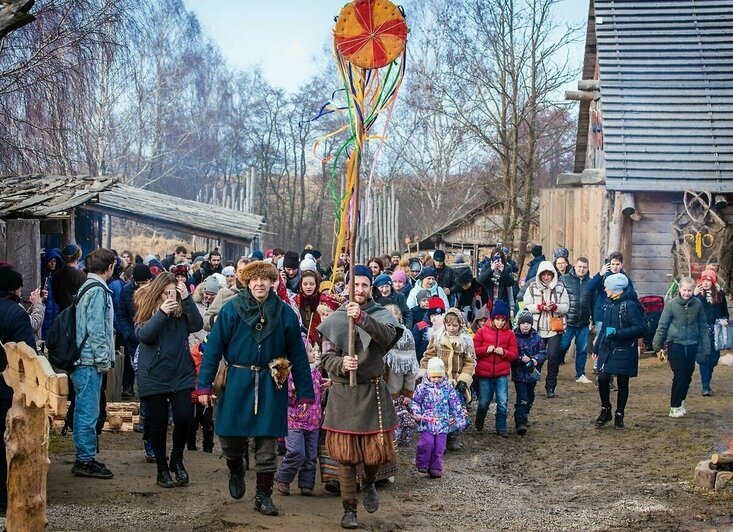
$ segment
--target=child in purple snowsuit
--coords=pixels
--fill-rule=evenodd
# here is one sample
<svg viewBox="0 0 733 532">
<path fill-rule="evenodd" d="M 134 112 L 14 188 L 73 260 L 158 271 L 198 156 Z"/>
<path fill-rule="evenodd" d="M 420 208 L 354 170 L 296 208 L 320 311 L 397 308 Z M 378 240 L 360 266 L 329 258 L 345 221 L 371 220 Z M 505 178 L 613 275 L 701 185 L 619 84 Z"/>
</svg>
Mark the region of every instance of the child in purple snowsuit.
<svg viewBox="0 0 733 532">
<path fill-rule="evenodd" d="M 297 400 L 292 375 L 288 375 L 288 391 L 289 395 L 288 410 L 288 432 L 285 443 L 286 451 L 276 476 L 276 483 L 279 494 L 290 495 L 290 484 L 298 474 L 298 486 L 302 496 L 312 496 L 315 483 L 316 468 L 319 434 L 322 421 L 322 404 L 323 388 L 331 382 L 322 378 L 321 370 L 315 362 L 312 351 L 308 350 L 308 355 L 311 366 L 311 375 L 315 397 L 314 402 L 305 412 Z"/>
<path fill-rule="evenodd" d="M 468 423 L 461 400 L 455 388 L 446 378 L 444 362 L 439 358 L 434 356 L 428 363 L 427 374 L 421 383 L 417 386 L 410 405 L 414 418 L 418 424 L 418 431 L 421 435 L 416 450 L 416 464 L 418 471 L 429 474 L 431 478 L 440 478 L 442 474 L 442 458 L 445 453 L 448 433 L 465 429 Z"/>
</svg>

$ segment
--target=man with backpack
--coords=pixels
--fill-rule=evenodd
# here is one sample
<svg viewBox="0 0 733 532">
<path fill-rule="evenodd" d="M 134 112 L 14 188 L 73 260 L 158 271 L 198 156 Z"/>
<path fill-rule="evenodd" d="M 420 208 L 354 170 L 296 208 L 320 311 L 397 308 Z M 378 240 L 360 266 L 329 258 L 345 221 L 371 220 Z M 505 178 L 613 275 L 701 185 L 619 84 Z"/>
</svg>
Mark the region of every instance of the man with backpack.
<svg viewBox="0 0 733 532">
<path fill-rule="evenodd" d="M 114 354 L 114 340 L 112 291 L 107 287 L 107 282 L 112 276 L 114 270 L 115 258 L 113 253 L 106 249 L 99 249 L 90 253 L 86 259 L 86 266 L 89 272 L 86 281 L 79 291 L 80 297 L 76 301 L 76 342 L 80 349 L 78 364 L 69 373 L 76 395 L 73 430 L 73 438 L 76 451 L 76 461 L 72 469 L 72 475 L 87 477 L 109 479 L 115 476 L 105 465 L 95 460 L 97 449 L 97 435 L 96 428 L 100 407 L 100 398 L 103 374 L 110 370 Z"/>
</svg>

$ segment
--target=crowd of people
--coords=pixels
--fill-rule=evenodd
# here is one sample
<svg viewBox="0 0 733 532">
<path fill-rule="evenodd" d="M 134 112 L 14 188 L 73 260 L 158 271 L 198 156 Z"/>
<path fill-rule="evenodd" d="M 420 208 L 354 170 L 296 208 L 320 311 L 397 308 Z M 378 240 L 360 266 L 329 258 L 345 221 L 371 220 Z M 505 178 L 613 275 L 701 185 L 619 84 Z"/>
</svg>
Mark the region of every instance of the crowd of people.
<svg viewBox="0 0 733 532">
<path fill-rule="evenodd" d="M 575 344 L 574 378 L 580 386 L 593 385 L 586 371 L 594 372 L 602 411 L 594 423 L 623 429 L 630 379 L 638 374 L 639 342 L 651 326 L 618 252 L 612 253 L 593 277 L 587 257 L 570 258 L 567 248 L 556 249 L 550 262 L 537 244 L 523 277 L 508 248 L 499 246 L 473 269 L 459 253 L 449 266 L 443 249 L 406 258 L 398 251 L 353 265 L 354 280 L 349 280 L 349 256 L 341 254 L 335 264 L 323 265 L 321 253 L 309 246 L 300 252 L 271 249 L 234 260 L 214 251 L 192 255 L 182 246 L 163 258 L 98 248 L 83 258 L 79 246 L 70 243 L 62 249 L 46 249 L 40 263 L 42 283 L 22 302 L 23 277 L 11 263 L 0 263 L 0 341 L 23 341 L 43 353 L 51 324 L 66 309 L 74 305 L 80 358 L 70 373 L 72 403 L 65 430 L 72 430 L 76 456 L 73 475 L 107 479 L 115 474 L 97 459 L 100 432 L 105 418 L 104 380 L 118 350 L 124 352 L 122 397 L 140 400 L 144 456 L 157 465 L 156 484 L 167 489 L 189 483 L 183 453 L 198 450 L 198 427 L 202 427 L 202 451 L 213 453 L 215 433 L 228 467 L 229 495 L 240 500 L 246 492 L 245 477 L 253 453 L 256 476 L 255 509 L 266 515 L 279 514 L 271 494 L 290 495 L 293 481 L 303 497 L 313 495 L 318 469 L 326 490 L 340 493 L 343 506 L 342 528 L 357 528 L 357 485 L 361 484 L 362 505 L 368 513 L 379 509 L 376 481 L 393 477 L 397 469 L 396 447 L 415 445 L 415 465 L 420 472 L 437 479 L 443 475 L 442 459 L 445 451 L 460 451 L 462 431 L 483 431 L 492 402 L 495 406 L 495 432 L 508 438 L 509 379 L 514 383 L 514 432 L 526 435 L 537 383 L 543 381 L 547 399 L 558 396 L 558 374 Z M 686 414 L 684 403 L 697 362 L 704 396 L 711 396 L 713 373 L 719 357 L 714 338 L 715 324 L 727 326 L 728 305 L 714 268 L 708 268 L 696 279 L 682 277 L 678 296 L 666 303 L 653 338 L 653 349 L 666 355 L 673 373 L 669 417 L 678 418 Z M 4 422 L 13 392 L 0 381 L 0 416 Z M 354 300 L 349 303 L 347 285 L 353 283 Z M 613 389 L 617 391 L 615 410 L 610 400 Z M 174 425 L 168 452 L 168 425 Z M 8 503 L 0 490 L 0 507 Z"/>
</svg>

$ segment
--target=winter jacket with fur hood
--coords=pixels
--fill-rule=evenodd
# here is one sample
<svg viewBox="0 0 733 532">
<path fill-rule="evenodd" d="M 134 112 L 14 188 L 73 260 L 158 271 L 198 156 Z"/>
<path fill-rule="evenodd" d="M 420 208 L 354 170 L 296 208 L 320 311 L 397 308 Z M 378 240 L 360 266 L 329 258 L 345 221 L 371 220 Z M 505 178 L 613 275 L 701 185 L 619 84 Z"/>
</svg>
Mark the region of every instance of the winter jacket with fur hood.
<svg viewBox="0 0 733 532">
<path fill-rule="evenodd" d="M 536 278 L 528 287 L 524 295 L 525 309 L 533 315 L 534 320 L 533 327 L 542 338 L 549 338 L 558 334 L 551 329 L 550 317 L 560 317 L 564 320 L 569 308 L 569 297 L 566 287 L 558 281 L 557 273 L 553 265 L 548 261 L 544 261 L 539 264 Z M 541 273 L 550 271 L 554 277 L 545 285 L 540 279 Z"/>
<path fill-rule="evenodd" d="M 427 349 L 420 361 L 420 371 L 417 378 L 421 377 L 426 373 L 428 362 L 431 358 L 438 356 L 444 362 L 447 375 L 451 384 L 459 382 L 465 382 L 469 388 L 472 383 L 476 362 L 473 340 L 466 332 L 462 331 L 456 336 L 449 336 L 444 328 L 439 331 L 433 333 L 430 337 Z M 462 313 L 457 309 L 449 309 L 446 315 L 455 314 L 463 325 Z"/>
<path fill-rule="evenodd" d="M 480 378 L 494 378 L 508 376 L 511 372 L 511 363 L 517 359 L 518 353 L 516 338 L 515 334 L 506 322 L 504 328 L 498 329 L 494 326 L 493 321 L 487 321 L 485 325 L 479 329 L 473 339 L 477 360 L 477 364 L 475 374 Z M 488 353 L 490 347 L 500 347 L 504 352 L 500 355 L 495 353 L 493 349 Z"/>
</svg>

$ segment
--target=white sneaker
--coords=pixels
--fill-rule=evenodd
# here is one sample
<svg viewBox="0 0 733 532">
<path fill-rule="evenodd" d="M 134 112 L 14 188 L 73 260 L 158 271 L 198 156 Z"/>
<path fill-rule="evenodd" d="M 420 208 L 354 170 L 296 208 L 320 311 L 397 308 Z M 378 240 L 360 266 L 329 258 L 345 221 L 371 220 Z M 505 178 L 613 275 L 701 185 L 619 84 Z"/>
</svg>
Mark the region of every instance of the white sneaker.
<svg viewBox="0 0 733 532">
<path fill-rule="evenodd" d="M 584 375 L 584 374 L 577 378 L 575 382 L 578 383 L 587 384 L 591 384 L 594 382 L 589 379 Z"/>
<path fill-rule="evenodd" d="M 675 418 L 679 418 L 683 417 L 686 413 L 680 408 L 682 407 L 670 407 L 669 417 Z"/>
<path fill-rule="evenodd" d="M 684 401 L 682 401 L 680 406 L 679 409 L 682 413 L 682 415 L 685 415 L 687 412 L 685 406 Z"/>
</svg>

